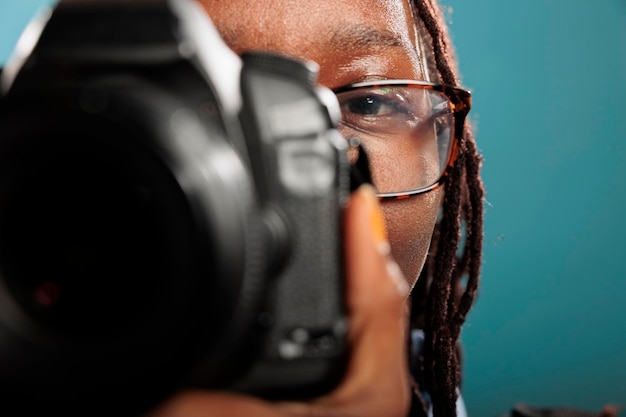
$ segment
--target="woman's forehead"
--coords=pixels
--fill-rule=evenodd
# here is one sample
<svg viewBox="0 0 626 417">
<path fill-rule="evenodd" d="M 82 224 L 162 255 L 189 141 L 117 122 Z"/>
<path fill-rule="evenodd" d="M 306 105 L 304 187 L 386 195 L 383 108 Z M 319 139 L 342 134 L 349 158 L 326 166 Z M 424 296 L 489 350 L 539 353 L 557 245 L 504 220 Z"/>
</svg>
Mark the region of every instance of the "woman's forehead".
<svg viewBox="0 0 626 417">
<path fill-rule="evenodd" d="M 239 53 L 251 50 L 266 50 L 284 53 L 300 59 L 311 59 L 320 65 L 320 83 L 333 87 L 367 79 L 402 78 L 425 79 L 423 57 L 419 51 L 416 26 L 407 0 L 319 0 L 312 2 L 297 0 L 200 0 L 229 46 Z"/>
</svg>

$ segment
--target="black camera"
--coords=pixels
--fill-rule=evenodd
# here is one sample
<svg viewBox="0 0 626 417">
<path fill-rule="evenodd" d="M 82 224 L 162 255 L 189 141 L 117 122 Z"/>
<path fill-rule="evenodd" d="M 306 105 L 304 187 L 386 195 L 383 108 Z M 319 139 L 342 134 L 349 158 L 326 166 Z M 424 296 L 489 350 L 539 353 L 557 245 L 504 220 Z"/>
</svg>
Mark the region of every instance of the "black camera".
<svg viewBox="0 0 626 417">
<path fill-rule="evenodd" d="M 0 415 L 136 415 L 183 387 L 218 388 L 278 399 L 309 398 L 332 390 L 344 373 L 346 353 L 346 317 L 343 282 L 341 217 L 350 189 L 350 172 L 345 141 L 335 128 L 341 114 L 331 91 L 315 85 L 317 66 L 269 53 L 249 53 L 239 58 L 223 44 L 209 18 L 194 0 L 61 2 L 48 14 L 39 15 L 27 28 L 1 75 L 0 122 Z"/>
</svg>

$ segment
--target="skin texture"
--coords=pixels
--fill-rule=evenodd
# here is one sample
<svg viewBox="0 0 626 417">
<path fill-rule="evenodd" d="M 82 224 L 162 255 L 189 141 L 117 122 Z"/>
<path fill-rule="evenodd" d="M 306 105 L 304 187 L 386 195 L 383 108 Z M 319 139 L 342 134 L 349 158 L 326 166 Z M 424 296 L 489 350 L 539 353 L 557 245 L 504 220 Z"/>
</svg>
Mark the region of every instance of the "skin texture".
<svg viewBox="0 0 626 417">
<path fill-rule="evenodd" d="M 299 403 L 271 402 L 232 393 L 197 391 L 179 393 L 171 397 L 150 413 L 148 417 L 175 417 L 248 416 L 267 417 L 290 416 L 325 417 L 355 416 L 364 417 L 403 417 L 407 415 L 410 402 L 406 345 L 406 333 L 408 325 L 406 301 L 423 265 L 429 246 L 441 199 L 441 190 L 404 200 L 379 203 L 371 186 L 365 185 L 353 194 L 345 214 L 345 249 L 347 301 L 350 322 L 349 341 L 352 349 L 345 378 L 336 389 L 326 396 Z M 416 31 L 409 4 L 404 0 L 319 0 L 311 4 L 300 0 L 200 0 L 229 46 L 238 53 L 253 50 L 267 50 L 317 62 L 320 66 L 319 84 L 332 88 L 367 80 L 398 79 L 424 80 L 424 63 L 418 52 Z"/>
<path fill-rule="evenodd" d="M 253 50 L 266 50 L 283 53 L 298 59 L 312 60 L 320 65 L 319 83 L 327 87 L 334 88 L 361 81 L 388 79 L 403 79 L 426 80 L 424 69 L 426 64 L 418 52 L 417 43 L 417 32 L 409 4 L 402 0 L 321 0 L 308 7 L 300 0 L 261 0 L 253 2 L 245 0 L 200 0 L 227 44 L 237 53 Z M 429 246 L 441 198 L 441 190 L 436 190 L 425 195 L 402 201 L 385 202 L 383 206 L 393 255 L 412 288 L 423 265 Z M 394 174 L 398 182 L 403 182 L 398 174 Z"/>
</svg>

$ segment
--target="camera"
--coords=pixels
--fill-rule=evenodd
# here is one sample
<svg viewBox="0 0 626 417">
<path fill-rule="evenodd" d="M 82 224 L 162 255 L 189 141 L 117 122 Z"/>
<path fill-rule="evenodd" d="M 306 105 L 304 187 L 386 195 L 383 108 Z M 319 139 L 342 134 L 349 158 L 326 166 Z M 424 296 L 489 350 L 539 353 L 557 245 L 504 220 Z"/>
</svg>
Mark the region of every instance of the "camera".
<svg viewBox="0 0 626 417">
<path fill-rule="evenodd" d="M 0 77 L 0 399 L 1 416 L 64 415 L 137 415 L 181 388 L 223 389 L 274 399 L 308 398 L 328 392 L 339 382 L 345 370 L 347 318 L 343 274 L 341 221 L 351 184 L 346 142 L 335 128 L 341 114 L 332 91 L 316 85 L 317 65 L 270 53 L 258 52 L 236 56 L 221 40 L 208 15 L 193 0 L 63 1 L 31 21 Z"/>
</svg>

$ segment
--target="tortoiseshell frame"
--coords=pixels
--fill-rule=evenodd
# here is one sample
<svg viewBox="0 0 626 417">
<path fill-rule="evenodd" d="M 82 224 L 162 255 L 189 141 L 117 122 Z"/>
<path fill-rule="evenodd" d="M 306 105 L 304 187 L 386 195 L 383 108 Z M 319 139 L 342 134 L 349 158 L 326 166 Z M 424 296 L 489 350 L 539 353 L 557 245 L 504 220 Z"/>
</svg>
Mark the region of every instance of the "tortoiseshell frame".
<svg viewBox="0 0 626 417">
<path fill-rule="evenodd" d="M 461 88 L 422 81 L 408 80 L 377 80 L 373 81 L 355 83 L 334 89 L 333 92 L 337 94 L 361 88 L 382 88 L 390 86 L 396 86 L 411 87 L 440 92 L 448 98 L 453 112 L 454 124 L 454 131 L 445 169 L 440 177 L 436 182 L 429 186 L 407 191 L 392 193 L 378 193 L 377 196 L 382 200 L 397 199 L 403 199 L 426 193 L 441 186 L 449 175 L 457 157 L 459 145 L 463 134 L 463 128 L 465 119 L 471 108 L 471 93 Z"/>
</svg>

